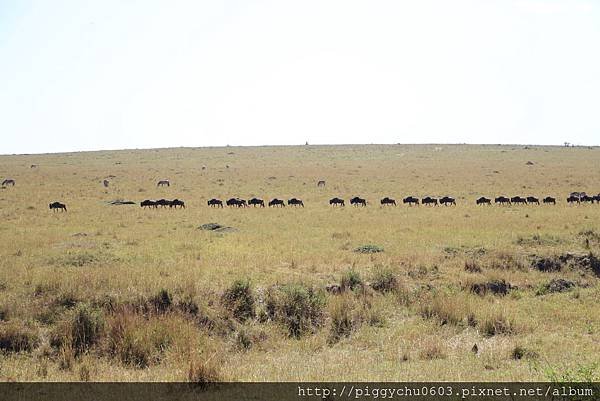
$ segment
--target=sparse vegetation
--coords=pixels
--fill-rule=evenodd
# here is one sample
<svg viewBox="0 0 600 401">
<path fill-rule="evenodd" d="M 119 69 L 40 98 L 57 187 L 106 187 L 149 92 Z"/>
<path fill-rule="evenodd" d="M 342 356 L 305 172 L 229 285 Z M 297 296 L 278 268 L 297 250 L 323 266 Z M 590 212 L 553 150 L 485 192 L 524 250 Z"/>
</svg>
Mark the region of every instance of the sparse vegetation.
<svg viewBox="0 0 600 401">
<path fill-rule="evenodd" d="M 434 376 L 442 380 L 542 380 L 593 377 L 592 363 L 600 351 L 596 336 L 600 327 L 597 305 L 600 285 L 600 206 L 565 204 L 565 195 L 574 190 L 599 191 L 600 171 L 588 168 L 598 161 L 596 152 L 581 148 L 558 149 L 552 147 L 446 146 L 434 155 L 429 146 L 363 146 L 236 148 L 234 157 L 222 148 L 153 150 L 52 155 L 0 156 L 0 170 L 15 177 L 19 185 L 2 190 L 0 240 L 0 380 L 99 381 L 189 380 L 201 386 L 220 380 L 343 380 L 364 377 L 377 380 L 426 380 Z M 306 208 L 209 208 L 205 202 L 211 198 L 299 197 Z M 475 197 L 499 195 L 556 196 L 557 206 L 476 206 Z M 118 198 L 139 202 L 144 199 L 177 198 L 185 200 L 187 208 L 175 213 L 167 208 L 150 211 L 136 206 L 109 206 L 105 201 Z M 424 196 L 427 192 L 455 196 L 457 207 L 408 207 L 400 202 L 405 195 Z M 367 198 L 367 208 L 330 207 L 327 202 L 331 196 Z M 50 213 L 49 201 L 67 202 L 68 213 Z M 398 207 L 380 208 L 377 201 L 384 196 L 395 197 Z M 172 187 L 156 188 L 156 179 L 171 174 Z M 535 161 L 535 167 L 522 174 L 527 159 Z M 316 179 L 326 178 L 326 188 L 316 188 Z M 332 283 L 346 291 L 324 291 Z M 100 181 L 114 175 L 107 190 Z M 475 359 L 471 347 L 476 342 L 480 348 Z M 535 364 L 552 368 L 530 369 Z"/>
</svg>

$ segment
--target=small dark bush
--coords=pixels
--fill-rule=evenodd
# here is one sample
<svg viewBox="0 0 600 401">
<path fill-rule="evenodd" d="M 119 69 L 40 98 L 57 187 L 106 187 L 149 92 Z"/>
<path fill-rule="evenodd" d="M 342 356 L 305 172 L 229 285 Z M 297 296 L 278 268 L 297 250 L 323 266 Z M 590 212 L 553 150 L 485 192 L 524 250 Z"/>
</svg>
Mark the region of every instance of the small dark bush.
<svg viewBox="0 0 600 401">
<path fill-rule="evenodd" d="M 370 244 L 366 244 L 368 245 L 362 245 L 354 249 L 354 252 L 365 254 L 378 253 L 382 252 L 385 250 L 381 247 L 376 245 Z"/>
<path fill-rule="evenodd" d="M 534 359 L 538 357 L 539 357 L 538 353 L 534 351 L 528 349 L 522 346 L 518 345 L 517 344 L 511 352 L 511 358 L 517 360 L 524 359 L 522 358 Z"/>
<path fill-rule="evenodd" d="M 371 284 L 372 288 L 376 291 L 384 293 L 398 290 L 399 284 L 397 278 L 394 272 L 390 269 L 379 269 L 374 273 Z"/>
<path fill-rule="evenodd" d="M 21 323 L 15 322 L 8 322 L 6 323 L 0 323 L 0 350 L 12 352 L 30 351 L 38 345 L 39 341 L 39 337 L 36 330 Z"/>
<path fill-rule="evenodd" d="M 152 311 L 158 313 L 162 313 L 166 312 L 171 309 L 172 303 L 173 305 L 173 300 L 172 296 L 169 291 L 165 289 L 161 289 L 157 294 L 149 298 L 149 304 L 152 309 Z"/>
<path fill-rule="evenodd" d="M 242 322 L 255 316 L 255 299 L 249 280 L 236 280 L 225 292 L 222 297 L 222 303 L 233 315 L 236 319 Z"/>
<path fill-rule="evenodd" d="M 323 293 L 301 284 L 291 284 L 283 287 L 278 291 L 268 291 L 267 296 L 266 305 L 268 314 L 274 319 L 283 323 L 288 329 L 290 337 L 298 338 L 322 324 L 323 316 L 323 308 L 325 304 L 325 297 Z"/>
<path fill-rule="evenodd" d="M 359 273 L 351 268 L 343 274 L 340 282 L 340 286 L 342 291 L 353 290 L 362 284 L 362 280 Z"/>
<path fill-rule="evenodd" d="M 102 311 L 85 304 L 79 304 L 57 327 L 51 337 L 51 345 L 57 348 L 64 347 L 71 347 L 76 354 L 84 352 L 97 342 L 101 338 L 104 328 L 104 317 Z"/>
</svg>

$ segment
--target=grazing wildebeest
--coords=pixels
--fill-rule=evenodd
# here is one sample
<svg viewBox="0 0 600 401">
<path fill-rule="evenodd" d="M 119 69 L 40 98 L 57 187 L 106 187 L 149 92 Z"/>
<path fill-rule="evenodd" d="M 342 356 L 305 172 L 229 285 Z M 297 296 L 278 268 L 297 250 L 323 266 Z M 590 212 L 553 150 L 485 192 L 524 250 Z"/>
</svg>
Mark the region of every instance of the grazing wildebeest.
<svg viewBox="0 0 600 401">
<path fill-rule="evenodd" d="M 515 196 L 510 199 L 510 200 L 512 204 L 527 204 L 527 200 L 524 198 L 519 196 Z"/>
<path fill-rule="evenodd" d="M 494 202 L 501 205 L 506 204 L 510 205 L 511 204 L 511 200 L 507 197 L 503 196 L 498 196 L 500 197 L 496 197 Z"/>
<path fill-rule="evenodd" d="M 433 205 L 437 206 L 438 204 L 438 200 L 434 198 L 427 196 L 421 200 L 421 203 L 424 205 Z"/>
<path fill-rule="evenodd" d="M 350 200 L 350 204 L 356 206 L 363 206 L 363 207 L 367 205 L 367 201 L 365 199 L 358 197 L 354 197 Z"/>
<path fill-rule="evenodd" d="M 14 186 L 15 184 L 15 180 L 13 179 L 5 179 L 4 181 L 3 179 L 2 186 L 6 186 L 9 185 Z"/>
<path fill-rule="evenodd" d="M 268 206 L 271 207 L 285 207 L 285 202 L 282 200 L 275 198 L 268 202 Z"/>
<path fill-rule="evenodd" d="M 535 204 L 539 205 L 540 203 L 538 198 L 532 196 L 528 196 L 526 199 L 527 203 L 530 204 Z"/>
<path fill-rule="evenodd" d="M 157 206 L 160 206 L 164 208 L 164 207 L 169 206 L 171 205 L 171 201 L 164 199 L 159 199 L 161 200 L 157 200 L 156 203 Z"/>
<path fill-rule="evenodd" d="M 157 206 L 155 201 L 151 200 L 145 200 L 141 202 L 140 205 L 142 208 L 151 207 L 156 208 Z"/>
<path fill-rule="evenodd" d="M 543 201 L 544 204 L 556 204 L 556 199 L 552 197 L 548 196 L 544 198 Z"/>
<path fill-rule="evenodd" d="M 456 202 L 454 198 L 448 196 L 444 196 L 439 200 L 440 204 L 441 204 L 445 206 L 449 205 L 453 205 L 456 206 Z"/>
<path fill-rule="evenodd" d="M 171 201 L 169 207 L 172 208 L 177 208 L 178 206 L 181 208 L 185 208 L 185 202 L 181 200 L 177 199 L 173 199 L 175 200 Z"/>
<path fill-rule="evenodd" d="M 335 206 L 345 206 L 345 202 L 343 199 L 335 197 L 336 198 L 333 198 L 329 201 L 330 205 Z"/>
<path fill-rule="evenodd" d="M 580 197 L 580 201 L 583 202 L 595 203 L 594 202 L 594 197 L 588 195 L 584 195 Z"/>
<path fill-rule="evenodd" d="M 323 180 L 319 180 L 321 181 L 318 181 L 317 186 L 319 187 L 327 185 L 325 184 L 327 183 Z"/>
<path fill-rule="evenodd" d="M 381 199 L 380 204 L 383 206 L 387 205 L 391 205 L 396 206 L 396 202 L 394 199 L 387 197 L 383 197 L 385 198 Z"/>
<path fill-rule="evenodd" d="M 596 203 L 600 204 L 600 194 L 595 196 L 594 197 L 594 201 L 595 199 Z"/>
<path fill-rule="evenodd" d="M 570 195 L 567 199 L 567 203 L 571 204 L 574 203 L 580 203 L 580 198 L 578 196 Z"/>
<path fill-rule="evenodd" d="M 248 200 L 248 205 L 253 205 L 251 206 L 257 207 L 255 206 L 265 207 L 264 202 L 264 200 L 256 198 L 251 198 L 253 199 Z"/>
<path fill-rule="evenodd" d="M 170 181 L 168 180 L 160 180 L 159 182 L 158 180 L 157 187 L 160 186 L 165 186 L 165 185 L 169 187 L 170 185 Z"/>
<path fill-rule="evenodd" d="M 484 204 L 491 205 L 491 199 L 485 197 L 481 197 L 476 200 L 476 205 L 480 205 Z"/>
<path fill-rule="evenodd" d="M 221 200 L 214 198 L 209 200 L 208 199 L 207 205 L 211 207 L 223 207 L 223 203 Z"/>
<path fill-rule="evenodd" d="M 109 185 L 109 180 L 105 179 L 103 181 L 103 185 L 106 189 Z"/>
<path fill-rule="evenodd" d="M 410 196 L 403 199 L 403 201 L 404 204 L 409 204 L 409 206 L 412 206 L 414 204 L 419 205 L 419 199 L 415 197 Z"/>
<path fill-rule="evenodd" d="M 288 200 L 288 205 L 293 206 L 299 206 L 304 207 L 303 201 L 299 199 L 295 198 L 292 198 Z"/>
<path fill-rule="evenodd" d="M 247 204 L 245 200 L 238 198 L 230 198 L 230 199 L 226 201 L 226 204 L 231 207 L 231 206 L 235 206 L 239 208 L 242 207 L 247 207 Z"/>
<path fill-rule="evenodd" d="M 67 208 L 65 204 L 58 202 L 54 202 L 49 204 L 49 209 L 55 211 L 59 210 L 67 212 Z"/>
</svg>

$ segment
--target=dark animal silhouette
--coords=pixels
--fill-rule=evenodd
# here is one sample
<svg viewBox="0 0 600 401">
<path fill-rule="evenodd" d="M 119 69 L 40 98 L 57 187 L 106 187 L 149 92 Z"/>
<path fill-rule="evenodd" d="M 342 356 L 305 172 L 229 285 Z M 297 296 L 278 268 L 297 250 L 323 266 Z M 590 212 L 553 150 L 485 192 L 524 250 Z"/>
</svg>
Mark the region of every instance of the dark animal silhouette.
<svg viewBox="0 0 600 401">
<path fill-rule="evenodd" d="M 427 196 L 428 197 L 423 198 L 421 202 L 424 205 L 433 205 L 437 206 L 438 204 L 438 200 L 434 198 Z"/>
<path fill-rule="evenodd" d="M 143 208 L 149 207 L 156 208 L 157 206 L 156 202 L 152 200 L 145 200 L 140 203 L 140 206 Z"/>
<path fill-rule="evenodd" d="M 211 199 L 207 201 L 208 206 L 213 207 L 223 207 L 223 203 L 221 200 L 214 198 Z"/>
<path fill-rule="evenodd" d="M 503 196 L 498 196 L 500 197 L 496 197 L 494 202 L 497 204 L 503 205 L 506 204 L 510 205 L 511 204 L 511 200 L 507 197 Z"/>
<path fill-rule="evenodd" d="M 163 207 L 169 206 L 171 205 L 171 201 L 164 199 L 159 199 L 161 200 L 157 200 L 156 203 L 157 207 L 159 206 L 165 208 Z"/>
<path fill-rule="evenodd" d="M 259 206 L 261 207 L 265 207 L 264 200 L 256 198 L 251 198 L 253 199 L 248 200 L 248 205 L 252 205 L 254 207 Z"/>
<path fill-rule="evenodd" d="M 169 207 L 172 208 L 177 208 L 178 206 L 181 208 L 185 208 L 185 204 L 184 201 L 177 199 L 173 199 L 175 200 L 171 201 Z"/>
<path fill-rule="evenodd" d="M 481 205 L 485 204 L 487 205 L 491 205 L 491 199 L 485 197 L 481 197 L 476 200 L 476 205 Z"/>
<path fill-rule="evenodd" d="M 412 204 L 419 205 L 419 199 L 415 197 L 410 196 L 403 199 L 403 201 L 404 204 L 409 204 L 409 206 L 410 206 L 414 205 Z"/>
<path fill-rule="evenodd" d="M 269 200 L 268 206 L 271 207 L 285 207 L 285 202 L 282 200 L 275 198 L 270 201 Z"/>
<path fill-rule="evenodd" d="M 527 204 L 527 200 L 525 198 L 518 196 L 514 196 L 516 197 L 512 197 L 510 200 L 512 204 Z"/>
<path fill-rule="evenodd" d="M 384 197 L 380 202 L 382 206 L 389 205 L 397 206 L 396 205 L 396 201 L 393 199 L 388 197 Z"/>
<path fill-rule="evenodd" d="M 572 195 L 567 198 L 567 203 L 572 204 L 572 203 L 576 203 L 579 204 L 580 202 L 580 200 L 578 196 L 577 196 Z"/>
<path fill-rule="evenodd" d="M 169 180 L 160 180 L 159 182 L 158 180 L 157 186 L 170 186 L 170 184 Z"/>
<path fill-rule="evenodd" d="M 439 201 L 439 203 L 445 206 L 452 205 L 456 206 L 456 202 L 454 198 L 447 196 L 443 196 Z"/>
<path fill-rule="evenodd" d="M 586 195 L 584 195 L 580 197 L 580 201 L 583 202 L 590 203 L 594 203 L 594 197 Z"/>
<path fill-rule="evenodd" d="M 329 201 L 330 205 L 335 206 L 345 206 L 345 202 L 343 199 L 335 197 L 336 198 L 333 198 Z"/>
<path fill-rule="evenodd" d="M 367 205 L 367 201 L 365 199 L 358 197 L 354 197 L 350 200 L 350 204 L 356 206 L 363 206 L 363 207 Z"/>
<path fill-rule="evenodd" d="M 596 203 L 600 204 L 600 194 L 595 196 L 594 197 L 594 201 L 595 199 Z"/>
<path fill-rule="evenodd" d="M 55 211 L 59 210 L 67 212 L 67 208 L 65 204 L 58 202 L 54 202 L 49 204 L 49 209 Z"/>
<path fill-rule="evenodd" d="M 105 188 L 109 187 L 109 180 L 105 179 L 104 181 L 103 179 L 103 185 Z"/>
<path fill-rule="evenodd" d="M 327 185 L 325 184 L 327 183 L 323 180 L 319 180 L 321 181 L 318 181 L 317 186 L 319 187 Z"/>
<path fill-rule="evenodd" d="M 535 204 L 539 205 L 540 203 L 538 198 L 532 196 L 528 196 L 526 199 L 527 203 L 530 204 Z"/>
<path fill-rule="evenodd" d="M 229 206 L 243 207 L 247 207 L 246 201 L 242 199 L 238 198 L 232 198 L 228 200 L 227 199 L 226 204 Z"/>
<path fill-rule="evenodd" d="M 3 180 L 3 181 L 1 185 L 4 186 L 10 185 L 13 186 L 15 185 L 15 180 L 13 179 L 7 179 Z"/>
<path fill-rule="evenodd" d="M 548 196 L 543 199 L 543 203 L 546 204 L 556 204 L 556 199 L 552 197 Z"/>
<path fill-rule="evenodd" d="M 292 198 L 288 200 L 288 205 L 293 206 L 299 206 L 304 207 L 303 201 L 299 199 L 295 198 Z"/>
</svg>

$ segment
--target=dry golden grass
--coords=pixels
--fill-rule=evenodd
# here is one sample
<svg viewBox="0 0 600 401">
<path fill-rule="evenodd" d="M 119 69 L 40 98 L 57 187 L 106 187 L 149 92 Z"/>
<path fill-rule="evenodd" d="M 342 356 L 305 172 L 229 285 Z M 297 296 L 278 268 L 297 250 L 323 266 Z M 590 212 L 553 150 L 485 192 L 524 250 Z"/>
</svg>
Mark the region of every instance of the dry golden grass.
<svg viewBox="0 0 600 401">
<path fill-rule="evenodd" d="M 570 191 L 600 192 L 599 148 L 496 146 L 371 145 L 140 150 L 0 157 L 0 178 L 14 177 L 17 185 L 0 190 L 0 380 L 164 381 L 189 380 L 201 383 L 223 380 L 535 380 L 598 374 L 597 356 L 600 352 L 599 278 L 581 263 L 571 260 L 557 272 L 542 272 L 530 267 L 536 256 L 556 257 L 567 253 L 600 255 L 600 205 L 568 206 L 564 199 Z M 302 198 L 306 208 L 211 209 L 205 204 L 208 199 L 233 197 Z M 557 206 L 478 207 L 473 203 L 478 196 L 502 195 L 557 196 Z M 387 195 L 399 202 L 407 195 L 454 196 L 457 207 L 380 207 L 379 199 Z M 111 206 L 107 202 L 115 199 L 140 200 L 161 198 L 184 199 L 186 210 L 143 210 L 138 206 Z M 327 201 L 334 196 L 348 198 L 358 195 L 370 201 L 367 208 L 330 208 Z M 473 285 L 505 280 L 513 288 L 505 295 L 472 292 Z M 543 293 L 538 290 L 555 277 L 577 284 L 567 292 Z M 233 227 L 237 231 L 218 233 L 197 229 L 210 221 Z M 54 200 L 67 203 L 68 213 L 51 212 L 47 205 Z M 362 254 L 352 250 L 370 244 L 384 248 L 382 253 Z M 325 293 L 326 284 L 345 284 L 341 296 Z M 249 283 L 240 297 L 230 290 L 235 282 Z M 158 179 L 171 179 L 171 187 L 156 188 Z M 315 186 L 319 179 L 327 180 L 325 189 Z M 101 181 L 108 176 L 111 184 L 105 189 Z M 374 287 L 352 284 L 358 279 Z M 310 316 L 299 313 L 309 305 Z M 57 340 L 60 330 L 68 334 Z"/>
</svg>

